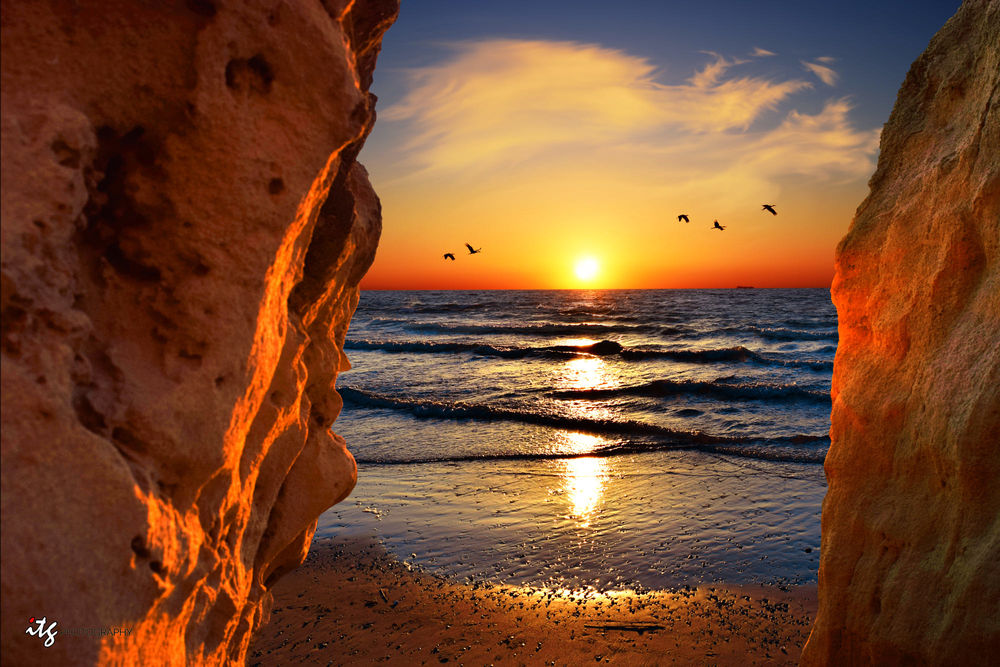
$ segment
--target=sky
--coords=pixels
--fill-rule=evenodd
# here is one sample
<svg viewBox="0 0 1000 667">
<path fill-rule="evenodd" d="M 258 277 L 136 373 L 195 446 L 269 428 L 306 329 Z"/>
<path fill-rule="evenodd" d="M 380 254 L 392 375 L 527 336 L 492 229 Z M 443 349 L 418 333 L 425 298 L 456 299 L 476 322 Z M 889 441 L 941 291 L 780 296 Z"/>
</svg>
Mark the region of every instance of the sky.
<svg viewBox="0 0 1000 667">
<path fill-rule="evenodd" d="M 910 64 L 959 5 L 959 0 L 836 2 L 742 1 L 660 2 L 404 0 L 397 23 L 385 35 L 372 90 L 378 97 L 376 127 L 360 155 L 383 206 L 383 231 L 376 259 L 361 289 L 466 289 L 827 287 L 832 279 L 834 251 L 864 196 L 877 156 L 879 134 Z M 483 251 L 470 256 L 465 242 Z M 774 203 L 776 217 L 761 208 Z"/>
</svg>

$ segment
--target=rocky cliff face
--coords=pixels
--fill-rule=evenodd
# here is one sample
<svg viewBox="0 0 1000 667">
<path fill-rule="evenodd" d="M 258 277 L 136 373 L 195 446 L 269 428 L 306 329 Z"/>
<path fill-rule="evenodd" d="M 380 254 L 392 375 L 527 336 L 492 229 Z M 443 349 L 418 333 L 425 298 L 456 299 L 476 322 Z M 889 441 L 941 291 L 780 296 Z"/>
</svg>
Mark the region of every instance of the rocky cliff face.
<svg viewBox="0 0 1000 667">
<path fill-rule="evenodd" d="M 349 494 L 357 473 L 342 440 L 328 431 L 341 406 L 332 384 L 347 362 L 340 347 L 358 296 L 357 284 L 373 258 L 380 231 L 380 205 L 355 157 L 374 121 L 374 97 L 367 93 L 382 34 L 395 18 L 398 0 L 326 0 L 322 2 L 195 0 L 150 3 L 127 0 L 4 2 L 2 6 L 2 651 L 9 664 L 195 664 L 243 660 L 251 632 L 266 618 L 267 587 L 304 558 L 319 512 Z M 25 632 L 31 619 L 59 622 L 52 647 Z M 131 628 L 129 635 L 72 636 L 73 628 Z"/>
<path fill-rule="evenodd" d="M 803 656 L 803 664 L 978 664 L 1000 651 L 1000 306 L 1000 0 L 967 0 L 912 66 L 882 136 L 878 168 L 848 234 L 839 247 L 833 293 L 840 320 L 840 340 L 833 377 L 832 445 L 826 463 L 829 490 L 823 506 L 819 615 Z"/>
</svg>

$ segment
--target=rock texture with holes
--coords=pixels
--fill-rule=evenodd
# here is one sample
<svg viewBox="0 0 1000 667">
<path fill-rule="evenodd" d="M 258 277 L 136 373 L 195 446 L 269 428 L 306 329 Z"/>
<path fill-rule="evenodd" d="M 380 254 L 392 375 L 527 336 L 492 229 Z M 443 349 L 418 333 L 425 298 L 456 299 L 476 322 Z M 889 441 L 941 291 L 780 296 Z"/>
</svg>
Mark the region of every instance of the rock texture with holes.
<svg viewBox="0 0 1000 667">
<path fill-rule="evenodd" d="M 398 0 L 329 0 L 315 2 L 192 0 L 150 3 L 133 0 L 49 1 L 2 4 L 2 653 L 9 664 L 192 664 L 243 661 L 251 633 L 265 618 L 270 583 L 303 560 L 320 512 L 349 494 L 357 473 L 343 441 L 328 430 L 342 405 L 332 386 L 338 371 L 348 367 L 341 345 L 380 232 L 380 205 L 356 156 L 374 121 L 374 98 L 368 91 L 382 34 L 395 18 Z M 29 618 L 45 618 L 62 631 L 49 649 L 25 632 Z M 128 635 L 74 636 L 69 628 L 130 628 Z"/>
<path fill-rule="evenodd" d="M 1000 288 L 1000 0 L 967 0 L 912 66 L 882 136 L 878 168 L 846 238 L 839 247 L 833 293 L 840 320 L 840 339 L 833 379 L 832 445 L 826 463 L 829 490 L 823 508 L 818 618 L 803 657 L 803 664 L 981 664 L 1000 651 Z"/>
</svg>

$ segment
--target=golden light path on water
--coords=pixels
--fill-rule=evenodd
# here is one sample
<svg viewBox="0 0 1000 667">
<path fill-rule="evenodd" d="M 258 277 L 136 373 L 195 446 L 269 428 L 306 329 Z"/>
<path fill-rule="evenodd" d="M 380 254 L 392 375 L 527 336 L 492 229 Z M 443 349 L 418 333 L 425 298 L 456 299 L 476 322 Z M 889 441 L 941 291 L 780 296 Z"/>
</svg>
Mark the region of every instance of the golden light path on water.
<svg viewBox="0 0 1000 667">
<path fill-rule="evenodd" d="M 606 461 L 601 458 L 584 457 L 565 460 L 565 488 L 572 507 L 571 512 L 571 517 L 575 518 L 581 528 L 589 527 L 591 518 L 598 506 L 603 495 L 604 487 L 608 478 Z"/>
<path fill-rule="evenodd" d="M 603 457 L 577 457 L 562 460 L 562 489 L 568 502 L 569 517 L 581 528 L 587 528 L 601 501 L 608 478 L 608 463 Z M 607 372 L 605 361 L 598 357 L 587 356 L 571 359 L 564 364 L 556 384 L 565 389 L 593 389 L 607 386 L 611 378 Z M 566 431 L 562 431 L 556 434 L 555 450 L 572 454 L 584 454 L 596 451 L 607 444 L 606 439 L 596 435 Z M 591 406 L 584 407 L 577 405 L 575 409 L 581 416 L 593 419 L 608 419 L 614 417 L 608 410 Z M 594 339 L 580 338 L 559 341 L 564 345 L 589 345 L 595 343 Z"/>
<path fill-rule="evenodd" d="M 600 387 L 607 382 L 607 377 L 604 371 L 604 360 L 598 357 L 578 357 L 566 362 L 564 381 L 567 389 L 592 389 Z M 572 342 L 562 343 L 568 345 L 589 345 L 596 342 L 590 339 L 571 339 Z"/>
<path fill-rule="evenodd" d="M 599 507 L 609 475 L 607 462 L 604 458 L 594 457 L 577 457 L 563 460 L 562 487 L 569 506 L 569 517 L 581 528 L 588 528 L 592 518 Z M 590 452 L 604 443 L 604 439 L 594 435 L 572 432 L 560 432 L 559 436 L 563 441 L 564 448 L 573 452 Z"/>
</svg>

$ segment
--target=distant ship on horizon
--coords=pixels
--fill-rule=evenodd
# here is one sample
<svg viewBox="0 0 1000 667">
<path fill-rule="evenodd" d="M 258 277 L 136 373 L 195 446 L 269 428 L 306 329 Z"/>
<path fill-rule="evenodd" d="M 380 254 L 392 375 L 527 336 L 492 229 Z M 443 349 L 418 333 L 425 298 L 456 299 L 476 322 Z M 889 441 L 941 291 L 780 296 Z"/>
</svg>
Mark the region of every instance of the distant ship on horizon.
<svg viewBox="0 0 1000 667">
<path fill-rule="evenodd" d="M 749 286 L 739 285 L 735 288 L 740 289 L 755 289 L 755 287 L 753 286 Z"/>
</svg>

